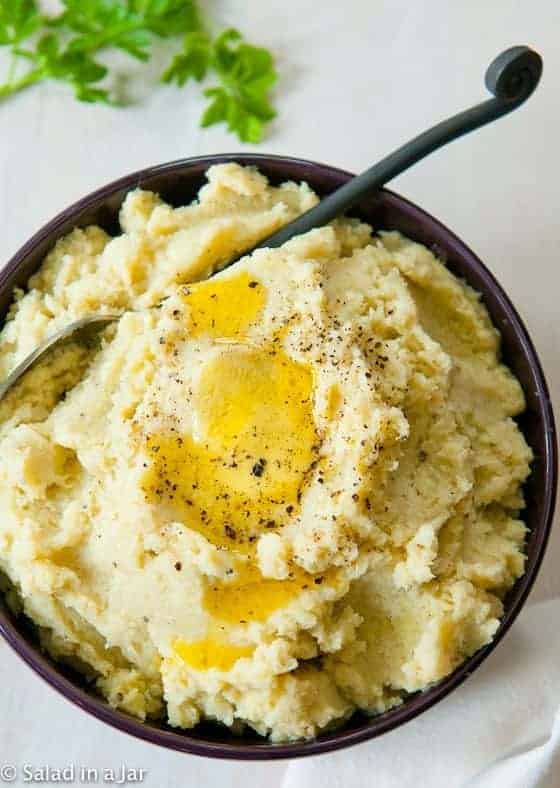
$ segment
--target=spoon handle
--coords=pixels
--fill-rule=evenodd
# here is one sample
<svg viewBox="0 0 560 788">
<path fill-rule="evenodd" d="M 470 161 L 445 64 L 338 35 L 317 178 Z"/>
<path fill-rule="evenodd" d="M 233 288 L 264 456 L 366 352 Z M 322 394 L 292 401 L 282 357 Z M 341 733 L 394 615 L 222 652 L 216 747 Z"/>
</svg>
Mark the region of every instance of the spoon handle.
<svg viewBox="0 0 560 788">
<path fill-rule="evenodd" d="M 260 243 L 256 248 L 272 248 L 280 246 L 293 237 L 325 224 L 341 215 L 365 196 L 378 189 L 387 182 L 442 146 L 512 111 L 524 103 L 537 86 L 542 73 L 542 60 L 539 54 L 525 46 L 515 46 L 501 53 L 488 67 L 485 77 L 485 85 L 494 97 L 455 115 L 439 123 L 411 140 L 322 200 L 314 207 Z"/>
</svg>

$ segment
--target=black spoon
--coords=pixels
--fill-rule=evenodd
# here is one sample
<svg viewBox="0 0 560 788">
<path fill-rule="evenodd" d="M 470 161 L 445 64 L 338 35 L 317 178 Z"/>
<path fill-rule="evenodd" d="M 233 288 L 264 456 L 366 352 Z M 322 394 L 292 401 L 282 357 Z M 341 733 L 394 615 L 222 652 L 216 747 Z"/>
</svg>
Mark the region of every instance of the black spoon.
<svg viewBox="0 0 560 788">
<path fill-rule="evenodd" d="M 494 97 L 446 120 L 424 132 L 325 198 L 317 205 L 260 243 L 256 248 L 277 248 L 295 236 L 324 225 L 347 211 L 363 197 L 370 194 L 429 154 L 455 139 L 509 113 L 523 104 L 536 88 L 542 73 L 542 60 L 539 54 L 525 46 L 515 46 L 501 53 L 488 67 L 485 77 L 486 86 Z M 96 315 L 70 324 L 42 344 L 19 365 L 0 386 L 0 401 L 27 372 L 46 359 L 64 343 L 88 344 L 111 322 L 119 318 L 115 315 Z"/>
</svg>

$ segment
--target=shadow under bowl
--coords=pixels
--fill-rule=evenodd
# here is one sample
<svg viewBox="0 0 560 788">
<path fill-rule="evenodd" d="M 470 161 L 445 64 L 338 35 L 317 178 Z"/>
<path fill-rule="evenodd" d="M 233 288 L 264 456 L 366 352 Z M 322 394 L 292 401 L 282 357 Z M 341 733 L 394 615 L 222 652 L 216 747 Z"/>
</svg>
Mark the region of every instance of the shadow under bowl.
<svg viewBox="0 0 560 788">
<path fill-rule="evenodd" d="M 456 275 L 463 278 L 480 294 L 502 338 L 503 360 L 521 382 L 528 404 L 518 423 L 535 455 L 531 474 L 525 486 L 527 506 L 523 516 L 528 528 L 526 570 L 505 599 L 503 619 L 494 640 L 434 686 L 407 697 L 401 706 L 373 718 L 357 712 L 343 727 L 323 734 L 311 741 L 273 744 L 255 734 L 234 735 L 225 727 L 206 722 L 186 732 L 155 721 L 143 722 L 112 708 L 91 690 L 83 676 L 52 660 L 40 650 L 32 623 L 23 616 L 14 617 L 2 600 L 0 611 L 0 632 L 19 655 L 52 686 L 72 702 L 104 722 L 137 737 L 171 749 L 209 757 L 255 760 L 290 758 L 332 751 L 378 736 L 410 720 L 437 703 L 470 676 L 498 644 L 519 613 L 536 578 L 545 550 L 552 521 L 557 481 L 557 456 L 554 418 L 546 382 L 534 346 L 518 314 L 503 289 L 475 254 L 456 236 L 433 217 L 393 192 L 384 189 L 358 204 L 353 214 L 380 229 L 397 230 L 432 249 Z M 176 206 L 191 203 L 205 180 L 205 171 L 213 164 L 228 161 L 257 166 L 274 184 L 287 180 L 306 181 L 321 196 L 329 193 L 350 179 L 352 174 L 323 164 L 287 157 L 247 154 L 228 154 L 187 159 L 145 169 L 111 183 L 69 207 L 36 233 L 0 271 L 0 319 L 4 318 L 16 287 L 24 287 L 57 240 L 76 227 L 98 224 L 111 234 L 119 233 L 118 211 L 127 192 L 139 186 L 159 193 L 163 199 Z"/>
</svg>

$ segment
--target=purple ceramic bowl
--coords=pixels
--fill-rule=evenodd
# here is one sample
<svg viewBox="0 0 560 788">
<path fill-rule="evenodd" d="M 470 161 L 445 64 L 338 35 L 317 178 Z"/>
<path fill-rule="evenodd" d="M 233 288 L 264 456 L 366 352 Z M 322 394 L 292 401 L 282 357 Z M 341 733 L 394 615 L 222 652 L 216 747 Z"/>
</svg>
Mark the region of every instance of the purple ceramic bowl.
<svg viewBox="0 0 560 788">
<path fill-rule="evenodd" d="M 519 613 L 536 578 L 545 550 L 552 520 L 557 480 L 557 460 L 554 418 L 547 386 L 534 346 L 514 306 L 490 272 L 467 246 L 434 218 L 395 193 L 384 190 L 359 204 L 354 213 L 378 228 L 397 230 L 433 249 L 449 268 L 480 292 L 494 322 L 502 334 L 503 358 L 524 387 L 528 407 L 518 422 L 536 457 L 525 490 L 528 504 L 524 516 L 528 529 L 526 570 L 506 598 L 504 616 L 494 641 L 470 658 L 445 679 L 426 690 L 409 696 L 400 707 L 371 718 L 357 712 L 343 727 L 307 742 L 272 744 L 254 734 L 234 736 L 226 728 L 206 722 L 187 732 L 152 722 L 142 722 L 112 708 L 90 689 L 83 677 L 50 660 L 38 647 L 32 624 L 23 616 L 15 618 L 3 604 L 0 610 L 0 631 L 9 644 L 39 675 L 76 705 L 116 728 L 150 742 L 179 751 L 211 757 L 260 760 L 298 757 L 336 750 L 376 737 L 410 720 L 437 703 L 470 676 L 498 644 Z M 294 158 L 247 154 L 234 154 L 186 159 L 154 167 L 127 176 L 91 194 L 58 215 L 25 244 L 0 273 L 0 316 L 5 315 L 15 286 L 24 286 L 57 240 L 75 227 L 96 223 L 111 233 L 118 232 L 118 211 L 126 192 L 138 186 L 153 190 L 175 206 L 189 203 L 197 194 L 209 166 L 226 160 L 256 166 L 273 182 L 305 180 L 322 196 L 344 184 L 352 174 L 329 166 Z"/>
</svg>

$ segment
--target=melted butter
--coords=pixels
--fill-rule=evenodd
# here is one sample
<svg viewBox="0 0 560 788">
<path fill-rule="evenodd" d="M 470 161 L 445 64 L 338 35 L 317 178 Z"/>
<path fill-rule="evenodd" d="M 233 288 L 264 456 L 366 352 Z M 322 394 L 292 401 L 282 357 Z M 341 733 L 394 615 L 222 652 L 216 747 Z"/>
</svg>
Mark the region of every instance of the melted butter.
<svg viewBox="0 0 560 788">
<path fill-rule="evenodd" d="M 217 277 L 189 286 L 183 296 L 185 302 L 189 307 L 190 332 L 193 337 L 204 335 L 216 338 L 229 339 L 242 339 L 251 325 L 259 316 L 264 306 L 266 298 L 265 287 L 244 271 L 237 276 Z"/>
<path fill-rule="evenodd" d="M 264 578 L 256 567 L 248 564 L 239 569 L 234 580 L 226 582 L 210 582 L 205 589 L 203 600 L 204 607 L 214 618 L 231 624 L 248 623 L 252 621 L 263 622 L 274 612 L 290 603 L 298 594 L 314 585 L 316 579 L 300 568 L 294 568 L 289 578 L 282 580 Z"/>
<path fill-rule="evenodd" d="M 317 458 L 318 440 L 313 414 L 313 376 L 310 368 L 293 360 L 281 347 L 281 335 L 259 347 L 246 344 L 248 330 L 263 310 L 266 290 L 245 273 L 233 277 L 217 278 L 191 286 L 183 297 L 188 306 L 191 336 L 204 335 L 231 342 L 205 364 L 194 386 L 192 402 L 194 425 L 192 434 L 168 433 L 147 435 L 146 444 L 149 462 L 140 484 L 149 501 L 167 509 L 170 515 L 205 536 L 212 544 L 249 558 L 236 560 L 235 574 L 226 581 L 206 581 L 203 603 L 206 610 L 216 620 L 232 623 L 262 621 L 318 581 L 297 567 L 285 581 L 262 577 L 255 563 L 255 542 L 262 533 L 282 527 L 298 513 L 301 494 Z M 208 639 L 190 643 L 178 640 L 174 649 L 185 662 L 202 671 L 213 666 L 226 671 L 242 656 L 249 656 L 252 651 Z"/>
<path fill-rule="evenodd" d="M 174 652 L 186 663 L 197 670 L 204 671 L 211 669 L 216 669 L 224 672 L 230 670 L 240 658 L 253 656 L 254 646 L 239 646 L 209 638 L 190 642 L 178 638 L 173 645 Z"/>
<path fill-rule="evenodd" d="M 171 515 L 202 534 L 215 545 L 246 553 L 250 552 L 254 541 L 267 530 L 279 528 L 297 513 L 300 495 L 316 455 L 318 442 L 313 415 L 313 383 L 311 369 L 292 359 L 273 342 L 264 347 L 230 346 L 207 363 L 201 373 L 193 400 L 197 424 L 197 439 L 189 434 L 149 435 L 146 441 L 150 461 L 140 483 L 149 501 L 169 507 Z"/>
</svg>

